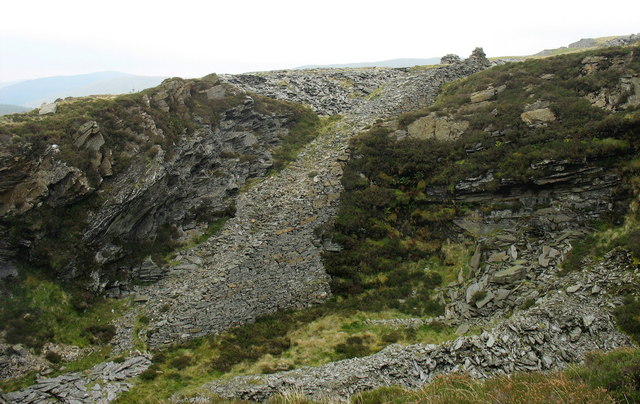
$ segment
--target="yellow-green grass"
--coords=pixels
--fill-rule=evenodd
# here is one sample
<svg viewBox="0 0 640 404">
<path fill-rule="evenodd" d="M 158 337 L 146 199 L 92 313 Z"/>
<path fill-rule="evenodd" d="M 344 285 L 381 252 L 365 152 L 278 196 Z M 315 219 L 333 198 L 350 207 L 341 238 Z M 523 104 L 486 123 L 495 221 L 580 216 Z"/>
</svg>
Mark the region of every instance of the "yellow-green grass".
<svg viewBox="0 0 640 404">
<path fill-rule="evenodd" d="M 219 343 L 221 339 L 228 338 L 234 330 L 216 337 L 203 338 L 183 346 L 171 348 L 156 355 L 152 371 L 156 374 L 147 380 L 140 379 L 133 389 L 121 397 L 120 402 L 154 403 L 167 398 L 177 391 L 184 393 L 195 393 L 200 385 L 211 380 L 247 374 L 261 374 L 307 366 L 316 366 L 349 357 L 354 353 L 364 355 L 375 353 L 392 343 L 406 344 L 419 343 L 439 343 L 457 338 L 453 329 L 439 324 L 426 325 L 413 329 L 394 328 L 384 325 L 366 323 L 367 319 L 386 319 L 408 317 L 396 311 L 369 313 L 358 311 L 331 311 L 307 323 L 303 322 L 298 326 L 289 330 L 283 337 L 291 343 L 288 348 L 279 353 L 265 353 L 255 360 L 245 360 L 233 365 L 228 371 L 223 373 L 213 369 L 221 353 Z"/>
</svg>

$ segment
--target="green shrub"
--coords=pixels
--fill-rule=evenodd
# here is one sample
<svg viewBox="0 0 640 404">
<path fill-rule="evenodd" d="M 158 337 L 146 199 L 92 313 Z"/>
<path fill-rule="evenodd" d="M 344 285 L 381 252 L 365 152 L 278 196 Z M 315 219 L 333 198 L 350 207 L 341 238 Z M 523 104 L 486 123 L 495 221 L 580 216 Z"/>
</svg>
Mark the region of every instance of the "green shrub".
<svg viewBox="0 0 640 404">
<path fill-rule="evenodd" d="M 625 247 L 629 250 L 636 259 L 640 259 L 640 229 L 637 229 L 630 232 L 627 239 Z"/>
<path fill-rule="evenodd" d="M 170 361 L 170 366 L 176 369 L 181 370 L 182 370 L 191 365 L 192 363 L 193 358 L 191 356 L 184 354 L 186 355 L 182 355 L 175 358 Z"/>
<path fill-rule="evenodd" d="M 622 305 L 616 308 L 614 312 L 617 324 L 625 333 L 629 334 L 636 343 L 640 343 L 640 302 L 632 296 L 627 296 Z"/>
<path fill-rule="evenodd" d="M 39 309 L 19 309 L 10 313 L 10 318 L 4 322 L 4 328 L 6 332 L 5 338 L 8 343 L 13 344 L 23 344 L 28 347 L 40 350 L 47 342 L 52 341 L 54 337 L 54 333 L 51 325 L 47 324 L 44 314 Z"/>
<path fill-rule="evenodd" d="M 155 379 L 158 375 L 158 373 L 156 369 L 152 366 L 142 372 L 139 376 L 140 379 L 146 381 L 150 381 Z"/>
<path fill-rule="evenodd" d="M 335 349 L 335 353 L 342 359 L 366 356 L 372 354 L 372 349 L 367 343 L 366 337 L 356 336 L 352 336 L 347 338 L 345 342 L 340 344 L 336 345 Z"/>
<path fill-rule="evenodd" d="M 525 310 L 530 308 L 535 305 L 536 299 L 534 298 L 528 298 L 521 304 L 520 308 L 521 310 Z"/>
<path fill-rule="evenodd" d="M 408 392 L 402 388 L 397 386 L 391 386 L 389 387 L 382 387 L 372 390 L 362 392 L 354 396 L 350 399 L 350 403 L 355 404 L 371 404 L 409 402 Z M 403 399 L 404 396 L 407 399 Z"/>
<path fill-rule="evenodd" d="M 166 354 L 163 352 L 160 351 L 153 354 L 152 361 L 155 364 L 161 364 L 165 362 L 166 362 L 167 358 Z"/>
<path fill-rule="evenodd" d="M 474 303 L 483 299 L 487 296 L 487 291 L 485 290 L 480 290 L 476 292 L 471 296 L 471 303 Z"/>
<path fill-rule="evenodd" d="M 46 359 L 50 362 L 54 364 L 59 364 L 61 361 L 62 363 L 62 356 L 58 353 L 51 351 L 49 351 L 45 356 Z"/>
<path fill-rule="evenodd" d="M 397 330 L 394 330 L 387 333 L 383 334 L 381 340 L 386 344 L 390 344 L 395 343 L 401 339 L 402 337 L 401 333 Z"/>
<path fill-rule="evenodd" d="M 87 328 L 87 330 L 92 336 L 92 342 L 96 344 L 104 344 L 110 342 L 113 338 L 115 336 L 116 332 L 115 326 L 109 324 L 107 325 L 94 325 Z"/>
<path fill-rule="evenodd" d="M 619 402 L 624 403 L 631 402 L 635 403 L 640 402 L 640 352 L 636 349 L 621 349 L 606 354 L 600 353 L 591 353 L 586 355 L 584 366 L 575 368 L 570 371 L 569 375 L 585 382 L 590 386 L 604 388 Z"/>
<path fill-rule="evenodd" d="M 145 326 L 149 324 L 150 322 L 150 318 L 146 315 L 142 315 L 138 318 L 138 322 L 142 325 L 146 325 Z"/>
</svg>

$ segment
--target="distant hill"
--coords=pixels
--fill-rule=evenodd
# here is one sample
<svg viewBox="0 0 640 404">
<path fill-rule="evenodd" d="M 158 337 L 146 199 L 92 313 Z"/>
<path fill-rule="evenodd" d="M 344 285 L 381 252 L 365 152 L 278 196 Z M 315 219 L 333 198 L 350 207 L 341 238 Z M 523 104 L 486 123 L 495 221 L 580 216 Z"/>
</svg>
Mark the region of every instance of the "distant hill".
<svg viewBox="0 0 640 404">
<path fill-rule="evenodd" d="M 631 35 L 617 36 L 611 36 L 595 38 L 583 38 L 567 46 L 563 46 L 559 48 L 547 49 L 530 56 L 535 57 L 540 57 L 553 56 L 563 54 L 579 52 L 585 50 L 615 46 L 620 46 L 632 44 L 640 41 L 640 34 L 629 34 Z"/>
<path fill-rule="evenodd" d="M 140 76 L 119 72 L 111 71 L 69 76 L 56 76 L 24 81 L 9 85 L 0 88 L 0 103 L 29 107 L 38 107 L 44 102 L 51 102 L 58 98 L 64 98 L 70 96 L 83 96 L 97 94 L 119 94 L 142 90 L 159 84 L 167 77 L 145 76 Z"/>
<path fill-rule="evenodd" d="M 354 68 L 377 67 L 389 67 L 393 68 L 404 67 L 410 67 L 418 65 L 432 65 L 440 63 L 440 57 L 435 57 L 433 58 L 424 59 L 414 58 L 408 58 L 394 59 L 382 61 L 370 62 L 349 63 L 341 64 L 317 65 L 307 65 L 294 68 L 296 69 L 332 68 Z"/>
<path fill-rule="evenodd" d="M 32 109 L 31 108 L 14 105 L 6 104 L 0 104 L 0 116 L 9 114 L 25 112 L 26 112 Z"/>
<path fill-rule="evenodd" d="M 6 87 L 10 85 L 16 84 L 21 82 L 25 80 L 13 80 L 15 81 L 1 82 L 0 83 L 0 88 L 2 88 Z"/>
</svg>

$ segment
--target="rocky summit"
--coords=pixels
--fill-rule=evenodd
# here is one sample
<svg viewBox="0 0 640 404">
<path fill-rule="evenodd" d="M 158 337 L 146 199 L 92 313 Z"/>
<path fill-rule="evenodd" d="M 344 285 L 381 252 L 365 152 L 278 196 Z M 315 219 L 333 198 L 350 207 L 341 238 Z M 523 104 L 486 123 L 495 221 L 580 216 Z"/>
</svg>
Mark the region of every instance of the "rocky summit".
<svg viewBox="0 0 640 404">
<path fill-rule="evenodd" d="M 489 61 L 479 47 L 466 59 L 447 54 L 440 65 L 409 68 L 315 69 L 207 76 L 199 80 L 167 79 L 159 86 L 136 94 L 65 99 L 32 112 L 0 118 L 0 297 L 3 303 L 0 342 L 0 402 L 220 402 L 225 399 L 264 401 L 292 391 L 314 400 L 343 401 L 363 392 L 393 386 L 415 390 L 460 373 L 477 380 L 524 372 L 557 372 L 585 361 L 594 351 L 617 352 L 638 342 L 636 307 L 640 252 L 639 202 L 640 48 L 623 42 L 608 48 L 519 62 Z"/>
</svg>

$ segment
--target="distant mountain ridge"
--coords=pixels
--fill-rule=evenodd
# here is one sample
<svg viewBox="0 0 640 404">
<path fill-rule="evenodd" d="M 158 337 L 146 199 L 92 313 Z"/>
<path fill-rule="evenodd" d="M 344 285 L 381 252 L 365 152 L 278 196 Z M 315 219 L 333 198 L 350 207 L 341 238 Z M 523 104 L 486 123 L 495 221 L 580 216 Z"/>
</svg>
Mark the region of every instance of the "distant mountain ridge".
<svg viewBox="0 0 640 404">
<path fill-rule="evenodd" d="M 640 33 L 634 34 L 619 36 L 611 36 L 595 38 L 583 38 L 566 46 L 562 46 L 558 48 L 550 49 L 546 49 L 530 56 L 539 57 L 552 56 L 562 54 L 578 52 L 584 50 L 617 46 L 623 46 L 632 44 L 640 41 Z"/>
<path fill-rule="evenodd" d="M 30 110 L 31 108 L 14 105 L 6 104 L 0 104 L 0 116 L 3 115 L 9 114 L 26 112 Z"/>
<path fill-rule="evenodd" d="M 381 61 L 336 64 L 320 65 L 307 65 L 294 68 L 295 70 L 321 68 L 354 68 L 377 67 L 388 67 L 392 68 L 405 67 L 410 67 L 418 65 L 432 65 L 440 63 L 440 58 L 436 57 L 423 59 L 419 58 L 400 58 Z"/>
<path fill-rule="evenodd" d="M 107 71 L 71 76 L 57 76 L 23 81 L 0 88 L 0 103 L 28 107 L 36 107 L 45 102 L 51 102 L 58 98 L 63 98 L 71 96 L 84 96 L 98 94 L 118 94 L 141 90 L 159 85 L 167 77 L 153 76 L 141 76 L 112 71 Z"/>
</svg>

